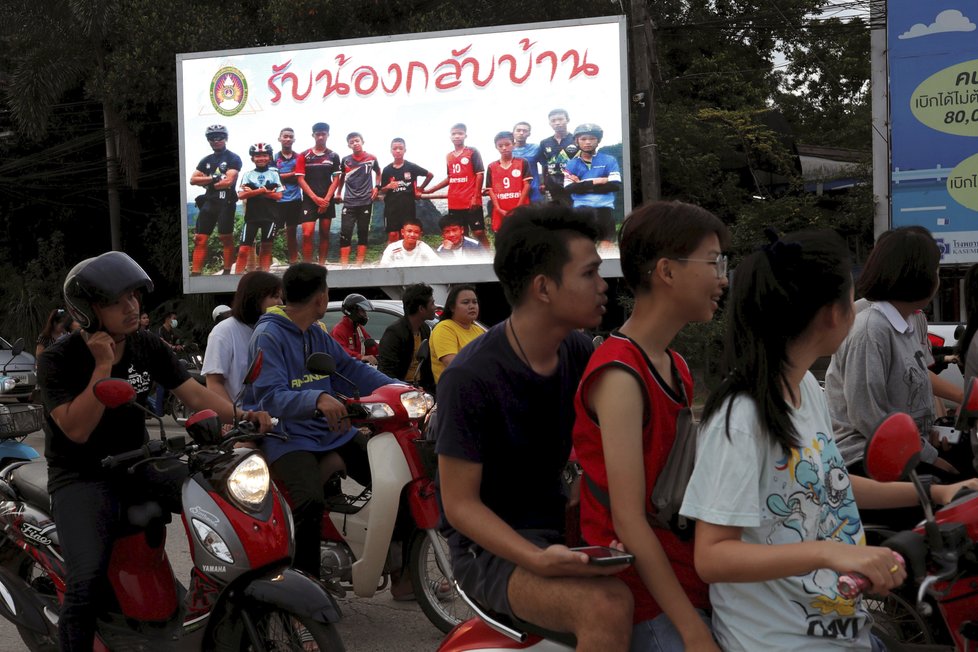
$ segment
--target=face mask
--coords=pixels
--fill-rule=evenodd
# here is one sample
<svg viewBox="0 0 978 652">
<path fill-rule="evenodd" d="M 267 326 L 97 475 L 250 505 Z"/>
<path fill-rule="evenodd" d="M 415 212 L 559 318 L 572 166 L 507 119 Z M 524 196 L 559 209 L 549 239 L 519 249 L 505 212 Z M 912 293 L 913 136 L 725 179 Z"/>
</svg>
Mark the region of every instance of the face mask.
<svg viewBox="0 0 978 652">
<path fill-rule="evenodd" d="M 176 328 L 178 325 L 178 320 L 174 319 L 170 321 L 171 328 Z"/>
</svg>

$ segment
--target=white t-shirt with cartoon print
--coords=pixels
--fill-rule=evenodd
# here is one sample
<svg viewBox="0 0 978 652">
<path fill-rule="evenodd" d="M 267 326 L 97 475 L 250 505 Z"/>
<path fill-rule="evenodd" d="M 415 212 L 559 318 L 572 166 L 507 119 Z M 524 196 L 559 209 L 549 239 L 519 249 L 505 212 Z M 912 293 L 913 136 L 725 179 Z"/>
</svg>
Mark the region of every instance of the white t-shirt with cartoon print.
<svg viewBox="0 0 978 652">
<path fill-rule="evenodd" d="M 820 540 L 831 540 L 865 546 L 865 537 L 844 463 L 833 439 L 831 422 L 824 396 L 813 375 L 808 372 L 801 385 L 801 405 L 790 414 L 803 445 L 786 452 L 764 435 L 754 400 L 742 395 L 733 399 L 728 439 L 726 426 L 727 402 L 700 428 L 695 466 L 680 513 L 712 524 L 742 527 L 742 541 L 754 544 L 783 544 Z M 846 599 L 837 594 L 838 574 L 830 569 L 821 569 L 804 575 L 753 583 L 714 583 L 710 588 L 715 633 L 724 650 L 803 650 L 871 649 L 869 618 L 861 603 Z"/>
</svg>

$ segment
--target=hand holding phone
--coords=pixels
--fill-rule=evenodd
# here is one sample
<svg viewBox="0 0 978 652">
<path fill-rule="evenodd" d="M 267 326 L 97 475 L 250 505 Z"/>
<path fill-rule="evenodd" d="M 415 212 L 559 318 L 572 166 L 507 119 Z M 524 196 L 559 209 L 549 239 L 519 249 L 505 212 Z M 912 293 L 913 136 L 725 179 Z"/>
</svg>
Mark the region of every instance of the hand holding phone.
<svg viewBox="0 0 978 652">
<path fill-rule="evenodd" d="M 587 563 L 601 566 L 624 565 L 630 564 L 634 562 L 634 555 L 616 549 L 604 546 L 583 546 L 570 549 L 575 552 L 583 552 L 588 555 L 589 561 Z"/>
</svg>

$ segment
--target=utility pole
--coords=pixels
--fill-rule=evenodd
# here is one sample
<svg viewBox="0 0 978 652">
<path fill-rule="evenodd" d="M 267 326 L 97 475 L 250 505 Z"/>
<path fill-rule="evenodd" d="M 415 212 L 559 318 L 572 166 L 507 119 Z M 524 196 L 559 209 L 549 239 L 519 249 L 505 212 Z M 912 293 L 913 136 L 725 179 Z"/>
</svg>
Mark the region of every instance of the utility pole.
<svg viewBox="0 0 978 652">
<path fill-rule="evenodd" d="M 633 84 L 631 90 L 631 98 L 637 118 L 637 138 L 639 146 L 640 177 L 639 182 L 642 203 L 661 199 L 661 181 L 658 152 L 655 131 L 655 108 L 654 85 L 659 76 L 658 61 L 655 42 L 655 27 L 649 15 L 647 0 L 630 0 L 629 44 L 631 49 L 631 63 Z"/>
</svg>

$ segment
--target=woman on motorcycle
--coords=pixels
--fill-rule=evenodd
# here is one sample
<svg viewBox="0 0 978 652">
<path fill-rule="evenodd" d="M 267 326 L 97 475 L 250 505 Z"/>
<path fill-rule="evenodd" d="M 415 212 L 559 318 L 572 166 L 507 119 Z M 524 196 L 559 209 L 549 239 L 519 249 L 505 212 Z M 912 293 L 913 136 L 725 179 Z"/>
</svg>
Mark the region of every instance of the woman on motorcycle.
<svg viewBox="0 0 978 652">
<path fill-rule="evenodd" d="M 144 464 L 136 474 L 104 470 L 100 462 L 104 457 L 138 448 L 147 438 L 143 411 L 132 405 L 108 410 L 94 397 L 93 386 L 106 377 L 126 378 L 137 392 L 137 401 L 144 406 L 153 380 L 165 386 L 193 409 L 213 408 L 228 423 L 234 418 L 231 404 L 204 388 L 180 368 L 171 350 L 154 334 L 138 330 L 141 293 L 153 290 L 153 283 L 139 265 L 122 252 L 111 252 L 83 261 L 70 270 L 63 285 L 67 309 L 84 329 L 56 342 L 42 354 L 37 368 L 47 415 L 46 457 L 48 464 L 48 489 L 67 571 L 67 586 L 58 625 L 62 650 L 92 650 L 95 630 L 96 607 L 108 597 L 107 570 L 113 542 L 120 530 L 126 505 L 141 500 L 154 500 L 171 509 L 178 508 L 181 477 Z M 258 420 L 264 432 L 271 425 L 266 412 L 246 413 L 243 418 Z"/>
<path fill-rule="evenodd" d="M 920 333 L 913 328 L 915 313 L 928 305 L 937 291 L 940 250 L 930 233 L 921 227 L 904 227 L 882 234 L 864 266 L 856 288 L 872 305 L 857 314 L 850 334 L 833 356 L 825 377 L 825 387 L 836 439 L 849 471 L 864 476 L 863 459 L 866 442 L 877 425 L 890 413 L 898 411 L 910 414 L 920 429 L 923 447 L 921 458 L 924 471 L 949 480 L 963 471 L 972 471 L 970 445 L 964 440 L 960 450 L 943 445 L 930 430 L 934 420 L 934 400 L 929 371 L 925 366 Z"/>
<path fill-rule="evenodd" d="M 232 303 L 231 316 L 216 324 L 209 335 L 202 368 L 207 388 L 233 403 L 240 392 L 250 361 L 248 346 L 256 323 L 266 309 L 282 303 L 282 283 L 279 277 L 265 271 L 252 271 L 241 277 Z"/>
<path fill-rule="evenodd" d="M 581 498 L 581 527 L 586 542 L 606 545 L 617 537 L 635 557 L 634 566 L 618 574 L 633 592 L 635 609 L 631 651 L 717 650 L 704 612 L 709 608 L 708 588 L 697 576 L 693 562 L 693 544 L 667 529 L 653 528 L 647 518 L 649 497 L 675 440 L 678 414 L 693 393 L 691 373 L 683 357 L 667 347 L 686 323 L 710 321 L 727 284 L 726 259 L 722 252 L 728 240 L 728 230 L 718 218 L 702 208 L 681 202 L 654 202 L 639 208 L 626 218 L 619 235 L 623 277 L 635 296 L 634 309 L 626 322 L 595 351 L 583 376 L 575 401 L 574 447 L 586 478 Z"/>
<path fill-rule="evenodd" d="M 847 473 L 844 462 L 832 436 L 831 421 L 824 394 L 809 369 L 818 357 L 832 354 L 846 337 L 854 318 L 851 264 L 845 243 L 831 231 L 794 234 L 774 241 L 746 257 L 738 266 L 728 307 L 723 366 L 726 377 L 706 402 L 697 444 L 696 463 L 680 513 L 696 520 L 695 564 L 701 578 L 709 583 L 715 636 L 724 650 L 791 649 L 847 649 L 882 650 L 882 644 L 870 634 L 868 615 L 860 600 L 843 599 L 836 590 L 839 574 L 858 572 L 870 579 L 874 593 L 885 592 L 901 584 L 907 575 L 889 549 L 863 545 L 865 537 L 856 503 L 872 509 L 916 504 L 916 492 L 910 483 L 883 484 Z M 935 499 L 945 500 L 960 487 L 934 487 Z"/>
<path fill-rule="evenodd" d="M 479 305 L 474 285 L 457 285 L 450 289 L 440 321 L 433 330 L 429 341 L 432 371 L 436 384 L 445 369 L 451 362 L 462 348 L 486 332 L 476 321 L 479 315 Z"/>
</svg>

